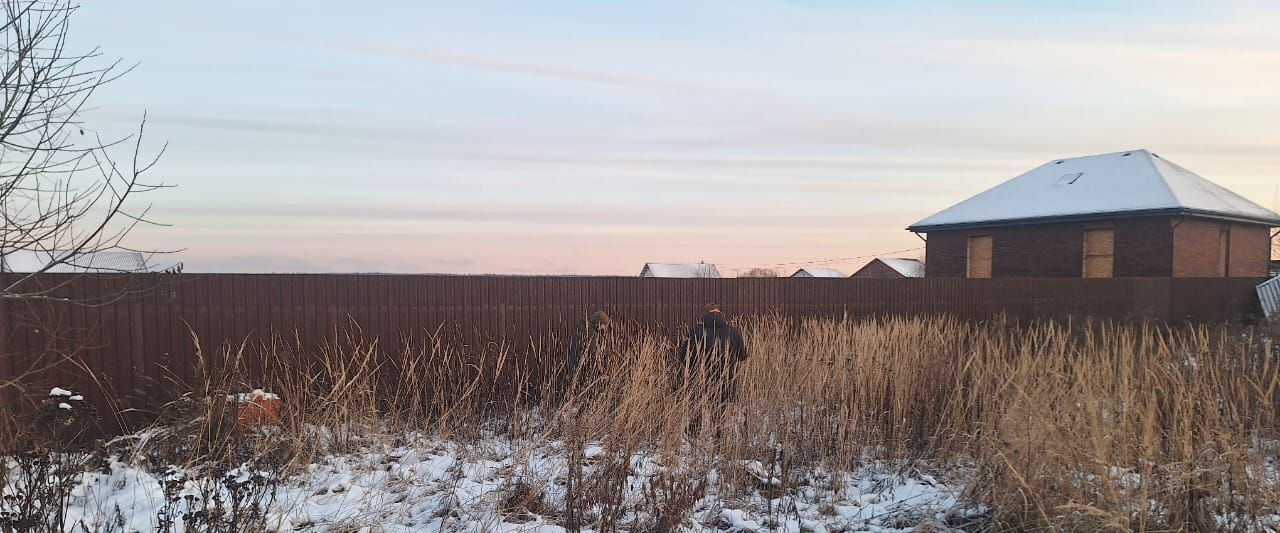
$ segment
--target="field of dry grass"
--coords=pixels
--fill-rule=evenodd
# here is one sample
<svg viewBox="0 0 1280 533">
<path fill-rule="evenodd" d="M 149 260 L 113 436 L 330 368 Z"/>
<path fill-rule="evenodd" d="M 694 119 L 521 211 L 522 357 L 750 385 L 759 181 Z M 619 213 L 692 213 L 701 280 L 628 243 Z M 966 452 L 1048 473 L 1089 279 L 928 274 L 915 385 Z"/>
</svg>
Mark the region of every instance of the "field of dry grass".
<svg viewBox="0 0 1280 533">
<path fill-rule="evenodd" d="M 1277 471 L 1280 353 L 1264 329 L 1093 323 L 968 323 L 942 318 L 867 320 L 802 320 L 762 317 L 741 322 L 752 352 L 741 371 L 738 400 L 724 407 L 705 391 L 685 386 L 669 338 L 640 330 L 617 332 L 585 362 L 565 391 L 554 388 L 562 369 L 513 356 L 518 351 L 494 345 L 464 351 L 453 343 L 429 340 L 380 344 L 353 334 L 318 353 L 294 354 L 287 343 L 204 349 L 203 378 L 186 398 L 169 405 L 155 428 L 74 455 L 74 471 L 113 461 L 153 473 L 167 495 L 164 472 L 182 471 L 172 500 L 202 486 L 228 510 L 239 486 L 238 511 L 200 514 L 206 524 L 186 523 L 185 530 L 321 529 L 322 524 L 298 520 L 282 525 L 271 513 L 244 510 L 283 505 L 274 492 L 244 487 L 291 483 L 340 457 L 394 449 L 397 462 L 416 443 L 505 454 L 510 466 L 495 470 L 489 511 L 502 522 L 548 524 L 570 530 L 697 530 L 739 527 L 705 511 L 708 494 L 764 515 L 762 529 L 788 530 L 788 512 L 799 530 L 836 531 L 853 527 L 835 519 L 852 498 L 842 476 L 874 468 L 878 474 L 920 479 L 956 489 L 953 508 L 900 516 L 888 529 L 1032 530 L 1253 531 L 1277 527 L 1280 499 Z M 8 419 L 3 491 L 12 503 L 35 492 L 34 464 L 15 459 L 33 447 L 60 449 L 54 437 L 39 437 L 41 421 Z M 267 431 L 241 431 L 225 394 L 265 386 L 284 397 L 280 426 Z M 465 510 L 455 501 L 431 527 L 466 531 Z M 72 478 L 31 509 L 55 509 L 58 499 L 77 502 Z M 527 467 L 532 457 L 556 457 L 558 468 L 543 471 Z M 262 383 L 244 379 L 264 360 L 271 376 Z M 654 469 L 638 467 L 635 457 L 653 457 Z M 546 362 L 558 360 L 556 349 L 547 348 Z"/>
</svg>

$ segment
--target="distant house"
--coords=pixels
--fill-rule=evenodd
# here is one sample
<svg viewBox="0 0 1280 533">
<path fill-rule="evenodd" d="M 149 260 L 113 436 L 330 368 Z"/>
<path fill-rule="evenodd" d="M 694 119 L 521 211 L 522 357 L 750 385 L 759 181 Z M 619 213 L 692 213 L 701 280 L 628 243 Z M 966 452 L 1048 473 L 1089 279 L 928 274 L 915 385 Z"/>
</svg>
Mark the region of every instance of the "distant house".
<svg viewBox="0 0 1280 533">
<path fill-rule="evenodd" d="M 911 225 L 907 230 L 927 234 L 926 257 L 929 277 L 1258 277 L 1267 275 L 1270 244 L 1269 228 L 1280 226 L 1280 216 L 1145 149 L 1052 161 Z"/>
<path fill-rule="evenodd" d="M 856 278 L 925 278 L 925 264 L 919 260 L 902 258 L 874 258 L 849 277 Z"/>
<path fill-rule="evenodd" d="M 806 267 L 796 271 L 791 277 L 808 278 L 843 278 L 846 276 L 840 271 L 835 269 L 825 268 L 814 268 Z"/>
<path fill-rule="evenodd" d="M 143 253 L 128 251 L 99 251 L 78 254 L 45 270 L 50 273 L 85 273 L 89 272 L 108 273 L 131 273 L 146 272 L 150 270 Z M 56 259 L 63 258 L 65 251 L 16 250 L 0 251 L 0 272 L 23 273 L 37 272 Z"/>
<path fill-rule="evenodd" d="M 651 263 L 645 264 L 640 274 L 641 277 L 664 278 L 721 278 L 720 272 L 714 264 L 698 263 Z"/>
</svg>

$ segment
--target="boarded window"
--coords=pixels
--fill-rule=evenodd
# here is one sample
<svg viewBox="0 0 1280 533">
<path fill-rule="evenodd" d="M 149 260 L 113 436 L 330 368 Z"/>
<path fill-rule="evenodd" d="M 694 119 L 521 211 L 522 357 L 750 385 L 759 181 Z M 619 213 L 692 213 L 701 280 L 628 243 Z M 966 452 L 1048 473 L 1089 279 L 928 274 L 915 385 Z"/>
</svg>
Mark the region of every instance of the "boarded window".
<svg viewBox="0 0 1280 533">
<path fill-rule="evenodd" d="M 1114 273 L 1114 229 L 1094 229 L 1084 231 L 1084 257 L 1083 274 L 1085 278 L 1111 278 Z"/>
<path fill-rule="evenodd" d="M 1230 230 L 1228 225 L 1220 228 L 1219 237 L 1218 268 L 1218 276 L 1227 276 L 1229 271 Z"/>
<path fill-rule="evenodd" d="M 968 240 L 967 263 L 967 274 L 969 278 L 990 278 L 992 271 L 992 236 L 971 236 Z"/>
</svg>

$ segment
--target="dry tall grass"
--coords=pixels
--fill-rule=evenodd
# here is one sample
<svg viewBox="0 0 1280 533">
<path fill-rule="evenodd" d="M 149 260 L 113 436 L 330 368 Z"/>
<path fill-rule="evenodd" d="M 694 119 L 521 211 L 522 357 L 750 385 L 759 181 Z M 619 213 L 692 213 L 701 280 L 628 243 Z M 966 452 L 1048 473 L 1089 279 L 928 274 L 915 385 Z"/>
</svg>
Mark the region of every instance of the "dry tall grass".
<svg viewBox="0 0 1280 533">
<path fill-rule="evenodd" d="M 616 333 L 586 359 L 566 390 L 552 390 L 564 371 L 556 344 L 535 348 L 536 357 L 515 357 L 516 351 L 496 345 L 466 350 L 433 337 L 395 342 L 362 338 L 356 331 L 319 352 L 302 353 L 285 340 L 213 350 L 201 363 L 205 381 L 185 404 L 204 413 L 169 455 L 187 453 L 189 463 L 236 454 L 228 427 L 224 392 L 266 386 L 286 398 L 281 430 L 263 438 L 281 464 L 302 464 L 323 453 L 354 449 L 370 439 L 396 438 L 419 431 L 463 441 L 497 433 L 524 442 L 562 441 L 571 459 L 588 442 L 603 442 L 625 471 L 625 457 L 640 449 L 684 458 L 679 477 L 664 480 L 666 496 L 651 503 L 659 530 L 679 507 L 691 504 L 716 461 L 757 460 L 781 474 L 781 492 L 818 472 L 842 471 L 879 459 L 964 481 L 970 502 L 990 509 L 988 524 L 998 529 L 1097 530 L 1252 530 L 1256 518 L 1278 513 L 1280 486 L 1270 462 L 1278 450 L 1277 417 L 1280 405 L 1280 354 L 1263 330 L 1222 327 L 1171 327 L 1090 322 L 1015 324 L 999 321 L 968 323 L 944 318 L 864 320 L 800 320 L 764 317 L 742 322 L 752 355 L 741 368 L 738 401 L 724 407 L 705 391 L 688 386 L 673 358 L 674 339 L 640 330 Z M 582 508 L 610 509 L 621 493 L 605 464 L 590 480 L 570 474 L 563 509 L 565 524 L 611 525 L 608 511 L 583 517 Z M 746 472 L 727 471 L 716 480 L 728 490 L 753 490 Z M 513 494 L 539 494 L 522 479 Z"/>
</svg>

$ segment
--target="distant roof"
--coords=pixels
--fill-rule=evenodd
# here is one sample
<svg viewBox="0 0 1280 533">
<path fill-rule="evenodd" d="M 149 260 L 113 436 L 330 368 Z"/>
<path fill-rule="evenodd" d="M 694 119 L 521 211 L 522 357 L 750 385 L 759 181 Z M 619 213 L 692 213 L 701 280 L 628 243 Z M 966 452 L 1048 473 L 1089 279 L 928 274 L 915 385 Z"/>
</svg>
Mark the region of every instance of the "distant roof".
<svg viewBox="0 0 1280 533">
<path fill-rule="evenodd" d="M 1063 219 L 1099 218 L 1103 216 L 1180 215 L 1195 215 L 1280 226 L 1279 215 L 1146 150 L 1128 151 L 1050 161 L 1036 168 L 909 226 L 912 231 L 1055 221 Z"/>
<path fill-rule="evenodd" d="M 147 272 L 148 268 L 144 255 L 138 252 L 124 251 L 100 251 L 91 253 L 82 253 L 49 268 L 44 272 L 57 273 L 114 272 Z M 55 259 L 64 256 L 64 251 L 14 250 L 0 251 L 0 272 L 30 273 L 39 271 Z"/>
<path fill-rule="evenodd" d="M 830 278 L 843 278 L 847 276 L 840 271 L 835 269 L 825 268 L 816 268 L 806 267 L 796 271 L 791 277 L 807 277 Z"/>
<path fill-rule="evenodd" d="M 641 277 L 674 278 L 721 278 L 720 273 L 714 264 L 698 263 L 652 263 L 646 263 L 641 273 Z"/>
<path fill-rule="evenodd" d="M 921 278 L 925 277 L 925 264 L 919 260 L 903 258 L 877 258 L 877 260 L 883 263 L 901 274 L 905 277 L 914 278 Z"/>
</svg>

